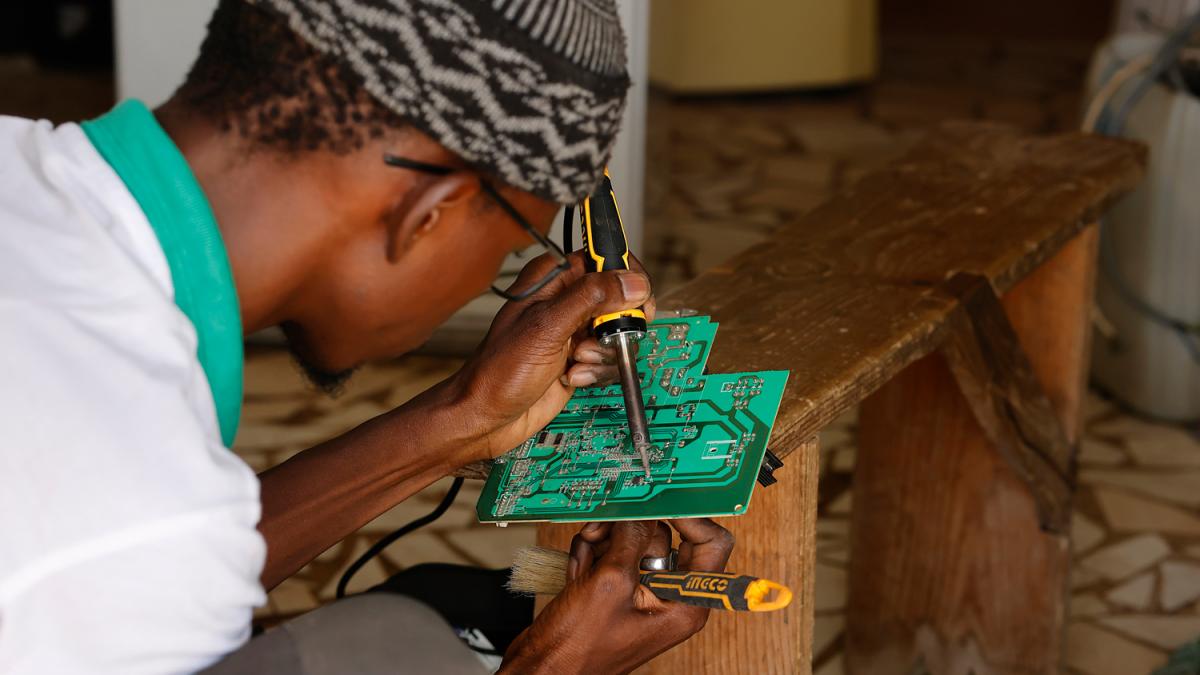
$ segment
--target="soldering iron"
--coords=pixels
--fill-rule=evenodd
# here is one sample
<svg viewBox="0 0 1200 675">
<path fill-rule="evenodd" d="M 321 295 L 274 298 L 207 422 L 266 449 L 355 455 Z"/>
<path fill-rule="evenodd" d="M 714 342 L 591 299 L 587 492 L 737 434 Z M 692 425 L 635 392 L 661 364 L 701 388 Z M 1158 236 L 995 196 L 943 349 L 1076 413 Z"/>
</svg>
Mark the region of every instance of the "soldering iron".
<svg viewBox="0 0 1200 675">
<path fill-rule="evenodd" d="M 639 342 L 646 336 L 647 324 L 645 312 L 639 308 L 602 315 L 593 319 L 592 332 L 602 344 L 615 348 L 620 383 L 625 404 L 632 446 L 640 457 L 647 482 L 651 479 L 650 454 L 651 446 L 639 374 L 636 365 Z M 631 269 L 628 241 L 608 171 L 606 169 L 599 185 L 581 204 L 581 226 L 585 256 L 585 268 L 590 272 Z"/>
</svg>

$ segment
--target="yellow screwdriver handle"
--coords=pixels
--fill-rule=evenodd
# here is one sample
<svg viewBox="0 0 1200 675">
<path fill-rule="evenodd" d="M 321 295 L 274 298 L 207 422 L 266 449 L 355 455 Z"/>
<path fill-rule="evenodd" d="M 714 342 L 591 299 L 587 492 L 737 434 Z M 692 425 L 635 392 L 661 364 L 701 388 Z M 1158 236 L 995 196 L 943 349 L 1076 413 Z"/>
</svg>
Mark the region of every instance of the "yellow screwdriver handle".
<svg viewBox="0 0 1200 675">
<path fill-rule="evenodd" d="M 691 571 L 644 572 L 640 580 L 657 596 L 663 599 L 717 609 L 763 612 L 781 609 L 787 606 L 792 598 L 792 590 L 781 584 L 753 576 Z"/>
</svg>

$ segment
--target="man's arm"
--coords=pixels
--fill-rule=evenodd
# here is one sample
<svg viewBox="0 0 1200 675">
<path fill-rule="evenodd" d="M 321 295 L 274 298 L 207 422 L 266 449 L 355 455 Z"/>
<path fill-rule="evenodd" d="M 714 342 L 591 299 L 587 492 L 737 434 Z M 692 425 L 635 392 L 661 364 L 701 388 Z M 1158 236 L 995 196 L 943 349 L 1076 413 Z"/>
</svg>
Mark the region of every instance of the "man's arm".
<svg viewBox="0 0 1200 675">
<path fill-rule="evenodd" d="M 259 528 L 268 544 L 268 557 L 262 573 L 263 586 L 271 589 L 336 542 L 421 489 L 478 457 L 481 441 L 477 431 L 471 432 L 456 413 L 463 408 L 451 392 L 453 388 L 448 381 L 435 387 L 401 407 L 369 421 L 343 435 L 308 450 L 261 474 L 262 517 Z"/>
<path fill-rule="evenodd" d="M 272 588 L 336 542 L 453 469 L 451 459 L 465 443 L 456 443 L 452 429 L 440 426 L 440 417 L 446 410 L 432 390 L 403 407 L 369 421 L 339 437 L 308 450 L 261 474 L 262 517 L 258 528 L 268 543 L 268 557 L 261 576 L 265 588 Z"/>
<path fill-rule="evenodd" d="M 578 330 L 590 317 L 646 304 L 649 315 L 653 312 L 649 281 L 642 273 L 610 272 L 584 275 L 580 256 L 574 255 L 573 266 L 529 299 L 507 303 L 497 316 L 482 346 L 460 372 L 401 407 L 366 423 L 344 435 L 299 454 L 260 476 L 263 511 L 259 529 L 268 543 L 268 557 L 261 577 L 264 587 L 272 588 L 333 544 L 409 496 L 458 467 L 506 452 L 546 425 L 564 406 L 578 384 L 591 384 L 611 371 L 594 340 L 585 338 Z M 529 263 L 514 287 L 539 279 L 554 261 L 544 256 Z"/>
</svg>

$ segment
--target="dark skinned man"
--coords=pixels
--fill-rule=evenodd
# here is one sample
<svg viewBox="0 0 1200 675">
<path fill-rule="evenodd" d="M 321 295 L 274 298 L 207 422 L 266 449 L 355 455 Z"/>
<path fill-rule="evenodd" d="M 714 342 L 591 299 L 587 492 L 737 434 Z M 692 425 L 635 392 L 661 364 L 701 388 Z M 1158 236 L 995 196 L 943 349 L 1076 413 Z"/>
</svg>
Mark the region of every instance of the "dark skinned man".
<svg viewBox="0 0 1200 675">
<path fill-rule="evenodd" d="M 638 306 L 654 309 L 649 279 L 640 272 L 583 274 L 579 255 L 564 256 L 544 239 L 556 210 L 591 191 L 607 162 L 625 100 L 624 41 L 610 0 L 222 0 L 186 84 L 153 113 L 134 101 L 78 126 L 0 118 L 0 371 L 7 375 L 0 397 L 8 437 L 0 462 L 0 672 L 238 673 L 479 672 L 480 665 L 431 609 L 397 594 L 375 593 L 332 604 L 247 642 L 250 613 L 268 590 L 355 529 L 459 466 L 505 452 L 545 426 L 577 388 L 613 379 L 604 351 L 581 330 L 591 316 Z M 523 269 L 483 343 L 461 371 L 403 406 L 257 476 L 230 452 L 241 408 L 242 335 L 279 324 L 313 381 L 331 388 L 360 362 L 402 354 L 421 344 L 435 327 L 492 283 L 506 254 L 538 241 L 548 251 Z M 622 523 L 585 527 L 573 542 L 569 586 L 506 651 L 505 672 L 628 672 L 702 628 L 705 611 L 660 601 L 636 584 L 639 559 L 669 550 L 672 531 L 661 523 Z M 726 531 L 707 520 L 678 520 L 681 567 L 722 570 L 733 544 Z"/>
</svg>

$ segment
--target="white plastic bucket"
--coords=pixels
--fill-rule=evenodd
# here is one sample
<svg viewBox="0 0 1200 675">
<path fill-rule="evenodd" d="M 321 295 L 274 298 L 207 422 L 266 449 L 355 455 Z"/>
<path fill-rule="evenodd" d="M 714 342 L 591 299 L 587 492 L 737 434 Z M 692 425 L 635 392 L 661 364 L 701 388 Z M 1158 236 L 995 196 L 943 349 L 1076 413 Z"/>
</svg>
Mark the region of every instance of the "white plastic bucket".
<svg viewBox="0 0 1200 675">
<path fill-rule="evenodd" d="M 1093 376 L 1098 384 L 1130 407 L 1156 418 L 1179 421 L 1200 420 L 1200 355 L 1193 353 L 1180 335 L 1137 307 L 1140 302 L 1168 316 L 1193 325 L 1200 323 L 1200 101 L 1191 95 L 1156 83 L 1133 108 L 1124 125 L 1123 136 L 1145 142 L 1151 148 L 1146 178 L 1137 190 L 1117 204 L 1103 220 L 1101 266 L 1097 279 L 1097 300 L 1100 311 L 1116 330 L 1113 336 L 1096 335 L 1093 353 Z M 1118 36 L 1097 51 L 1089 80 L 1090 91 L 1096 92 L 1119 66 L 1138 56 L 1157 51 L 1162 38 L 1143 34 Z M 1118 105 L 1132 84 L 1127 84 L 1112 100 Z M 1200 336 L 1192 336 L 1193 345 L 1200 345 Z"/>
</svg>

